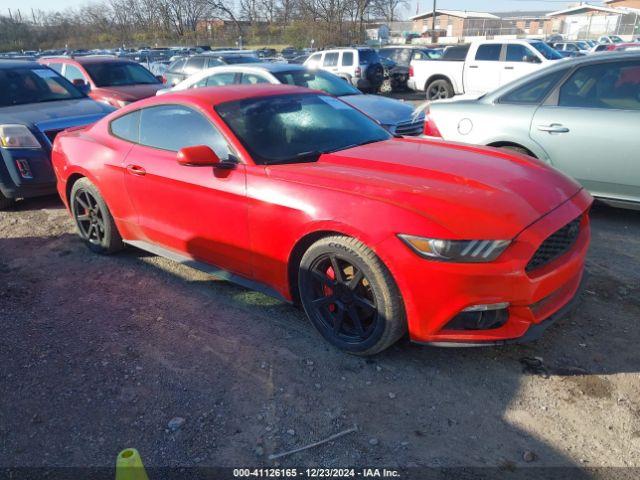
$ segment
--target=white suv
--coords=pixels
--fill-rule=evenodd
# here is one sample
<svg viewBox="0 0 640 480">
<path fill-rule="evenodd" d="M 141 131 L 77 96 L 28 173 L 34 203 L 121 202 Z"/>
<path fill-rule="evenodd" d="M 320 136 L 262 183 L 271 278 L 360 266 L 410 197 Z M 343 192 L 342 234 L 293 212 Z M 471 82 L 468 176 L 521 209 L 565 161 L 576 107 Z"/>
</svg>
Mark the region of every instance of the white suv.
<svg viewBox="0 0 640 480">
<path fill-rule="evenodd" d="M 304 63 L 305 66 L 312 69 L 321 69 L 326 70 L 344 79 L 360 90 L 374 93 L 378 91 L 384 80 L 384 68 L 376 51 L 367 47 L 343 48 L 326 50 L 312 54 Z"/>
</svg>

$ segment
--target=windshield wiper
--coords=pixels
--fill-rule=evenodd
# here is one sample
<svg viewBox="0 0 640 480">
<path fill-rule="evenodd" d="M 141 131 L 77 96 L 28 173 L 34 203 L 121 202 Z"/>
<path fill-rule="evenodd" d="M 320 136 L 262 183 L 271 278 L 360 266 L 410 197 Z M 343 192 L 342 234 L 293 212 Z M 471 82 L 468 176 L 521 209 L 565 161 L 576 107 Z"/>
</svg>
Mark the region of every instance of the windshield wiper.
<svg viewBox="0 0 640 480">
<path fill-rule="evenodd" d="M 290 157 L 283 159 L 276 160 L 272 160 L 267 162 L 268 165 L 283 164 L 289 163 L 306 162 L 314 162 L 318 160 L 319 156 L 326 152 L 314 150 L 312 151 L 302 152 Z"/>
</svg>

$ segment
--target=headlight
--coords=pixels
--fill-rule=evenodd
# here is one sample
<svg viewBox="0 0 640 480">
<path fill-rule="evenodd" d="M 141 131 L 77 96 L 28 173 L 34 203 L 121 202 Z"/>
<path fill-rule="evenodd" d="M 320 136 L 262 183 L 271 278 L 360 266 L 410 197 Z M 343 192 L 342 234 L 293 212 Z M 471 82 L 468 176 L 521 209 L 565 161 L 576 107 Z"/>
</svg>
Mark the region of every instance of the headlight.
<svg viewBox="0 0 640 480">
<path fill-rule="evenodd" d="M 7 148 L 41 148 L 40 144 L 29 129 L 26 126 L 17 124 L 6 124 L 4 125 L 0 125 L 0 146 Z"/>
<path fill-rule="evenodd" d="M 399 234 L 399 238 L 405 242 L 410 248 L 423 257 L 441 261 L 464 262 L 471 263 L 490 262 L 496 259 L 510 244 L 510 240 L 451 240 L 433 239 L 409 235 L 405 235 Z"/>
</svg>

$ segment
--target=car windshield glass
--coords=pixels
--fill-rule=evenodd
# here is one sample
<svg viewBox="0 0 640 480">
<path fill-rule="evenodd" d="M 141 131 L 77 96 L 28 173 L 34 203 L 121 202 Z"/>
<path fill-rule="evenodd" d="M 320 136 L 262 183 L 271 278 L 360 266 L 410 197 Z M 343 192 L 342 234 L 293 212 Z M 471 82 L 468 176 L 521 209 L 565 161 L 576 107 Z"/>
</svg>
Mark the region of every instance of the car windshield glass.
<svg viewBox="0 0 640 480">
<path fill-rule="evenodd" d="M 261 59 L 247 55 L 239 55 L 237 56 L 231 56 L 223 57 L 222 60 L 227 64 L 233 64 L 254 63 L 261 63 Z"/>
<path fill-rule="evenodd" d="M 563 58 L 560 53 L 543 42 L 531 42 L 530 45 L 543 55 L 545 59 L 552 60 L 558 60 Z"/>
<path fill-rule="evenodd" d="M 622 43 L 623 41 L 623 39 L 621 37 L 617 36 L 610 36 L 611 40 L 615 43 Z"/>
<path fill-rule="evenodd" d="M 387 140 L 392 136 L 384 129 L 363 114 L 334 97 L 309 93 L 252 98 L 220 104 L 215 108 L 217 112 L 252 156 L 255 162 L 261 164 L 296 163 L 316 161 L 321 154 L 333 152 L 361 145 Z"/>
<path fill-rule="evenodd" d="M 12 68 L 10 69 L 0 69 L 0 107 L 25 104 L 85 98 L 86 97 L 67 80 L 49 68 Z"/>
<path fill-rule="evenodd" d="M 274 72 L 273 75 L 283 84 L 294 85 L 308 88 L 316 90 L 320 90 L 335 96 L 357 95 L 362 92 L 353 87 L 342 79 L 332 74 L 322 71 L 315 71 L 295 70 L 287 72 Z"/>
<path fill-rule="evenodd" d="M 84 67 L 97 87 L 125 86 L 129 85 L 146 84 L 156 84 L 161 82 L 150 72 L 139 64 L 131 63 L 125 63 L 105 62 L 101 63 L 86 64 Z"/>
</svg>

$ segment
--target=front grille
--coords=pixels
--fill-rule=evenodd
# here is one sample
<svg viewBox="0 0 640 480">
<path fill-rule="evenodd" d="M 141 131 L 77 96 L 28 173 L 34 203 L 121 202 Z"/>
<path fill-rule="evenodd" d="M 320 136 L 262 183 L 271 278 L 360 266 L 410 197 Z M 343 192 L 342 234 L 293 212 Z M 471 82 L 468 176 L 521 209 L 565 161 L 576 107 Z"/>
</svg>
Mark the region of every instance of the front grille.
<svg viewBox="0 0 640 480">
<path fill-rule="evenodd" d="M 394 132 L 398 135 L 407 136 L 417 136 L 422 134 L 424 130 L 424 118 L 419 118 L 419 119 L 403 122 L 397 125 Z"/>
<path fill-rule="evenodd" d="M 547 238 L 541 245 L 527 265 L 525 271 L 530 272 L 543 266 L 558 258 L 571 249 L 579 235 L 581 218 L 578 217 Z"/>
<path fill-rule="evenodd" d="M 52 146 L 54 144 L 53 143 L 58 133 L 59 133 L 65 129 L 61 128 L 60 129 L 56 129 L 46 130 L 43 132 L 49 141 Z"/>
</svg>

